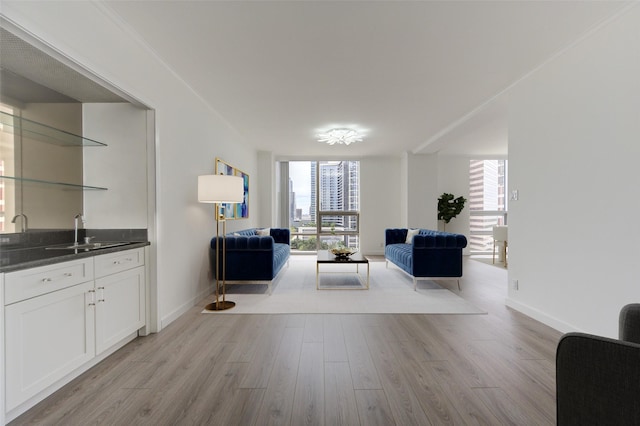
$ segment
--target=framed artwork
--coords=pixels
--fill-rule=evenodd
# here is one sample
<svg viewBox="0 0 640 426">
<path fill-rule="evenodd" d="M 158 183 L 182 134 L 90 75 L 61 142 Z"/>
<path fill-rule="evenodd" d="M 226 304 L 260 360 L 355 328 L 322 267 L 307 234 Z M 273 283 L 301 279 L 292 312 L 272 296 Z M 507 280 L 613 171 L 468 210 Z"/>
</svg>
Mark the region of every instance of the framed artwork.
<svg viewBox="0 0 640 426">
<path fill-rule="evenodd" d="M 219 158 L 216 158 L 215 167 L 215 174 L 230 175 L 232 176 L 235 175 L 233 167 Z M 235 211 L 233 203 L 219 203 L 219 207 L 223 208 L 223 212 L 225 219 L 235 219 Z"/>
<path fill-rule="evenodd" d="M 243 188 L 244 192 L 243 201 L 244 202 L 235 204 L 235 219 L 245 219 L 249 217 L 249 202 L 249 175 L 244 172 L 240 170 L 236 169 L 235 172 L 236 176 L 243 177 Z"/>
<path fill-rule="evenodd" d="M 223 209 L 225 219 L 245 219 L 249 217 L 249 175 L 242 171 L 235 168 L 221 159 L 216 157 L 215 164 L 215 174 L 221 174 L 225 175 L 238 176 L 243 179 L 243 188 L 244 194 L 242 203 L 221 203 L 220 205 Z"/>
</svg>

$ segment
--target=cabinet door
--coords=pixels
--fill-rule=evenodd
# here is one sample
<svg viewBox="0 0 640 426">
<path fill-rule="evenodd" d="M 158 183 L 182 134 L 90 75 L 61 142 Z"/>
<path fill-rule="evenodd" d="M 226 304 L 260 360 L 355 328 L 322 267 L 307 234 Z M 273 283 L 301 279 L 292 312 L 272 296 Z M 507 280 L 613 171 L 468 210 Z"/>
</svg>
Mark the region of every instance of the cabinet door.
<svg viewBox="0 0 640 426">
<path fill-rule="evenodd" d="M 140 267 L 104 277 L 96 280 L 96 351 L 98 355 L 102 352 L 145 325 L 145 274 L 144 267 Z"/>
<path fill-rule="evenodd" d="M 6 381 L 6 410 L 9 411 L 90 360 L 95 356 L 94 324 L 95 318 L 93 282 L 88 282 L 9 305 L 5 307 L 6 329 L 5 343 Z"/>
</svg>

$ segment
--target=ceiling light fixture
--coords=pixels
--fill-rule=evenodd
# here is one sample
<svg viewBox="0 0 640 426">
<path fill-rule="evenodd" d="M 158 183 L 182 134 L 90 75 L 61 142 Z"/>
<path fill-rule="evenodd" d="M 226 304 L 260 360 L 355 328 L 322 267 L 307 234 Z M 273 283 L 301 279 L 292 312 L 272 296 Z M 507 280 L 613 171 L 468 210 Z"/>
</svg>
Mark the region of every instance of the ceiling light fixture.
<svg viewBox="0 0 640 426">
<path fill-rule="evenodd" d="M 356 130 L 347 128 L 335 128 L 328 131 L 321 133 L 317 134 L 318 142 L 322 142 L 326 143 L 330 145 L 339 144 L 349 145 L 355 142 L 359 142 L 363 140 L 363 135 Z"/>
</svg>

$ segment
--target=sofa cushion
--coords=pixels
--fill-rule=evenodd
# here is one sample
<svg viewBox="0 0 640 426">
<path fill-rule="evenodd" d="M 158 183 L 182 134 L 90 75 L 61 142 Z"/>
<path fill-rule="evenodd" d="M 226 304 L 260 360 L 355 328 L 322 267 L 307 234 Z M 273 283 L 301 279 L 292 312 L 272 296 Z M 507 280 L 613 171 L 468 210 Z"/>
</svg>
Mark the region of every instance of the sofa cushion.
<svg viewBox="0 0 640 426">
<path fill-rule="evenodd" d="M 251 228 L 249 229 L 248 229 L 236 231 L 232 234 L 234 235 L 238 234 L 242 236 L 252 236 L 256 235 L 256 231 L 255 228 Z"/>
<path fill-rule="evenodd" d="M 402 243 L 406 243 L 407 229 L 397 228 L 389 228 L 385 230 L 385 246 L 391 244 Z"/>
<path fill-rule="evenodd" d="M 402 269 L 407 273 L 412 274 L 413 267 L 412 248 L 411 244 L 396 243 L 398 244 L 390 244 L 385 247 L 385 258 L 391 261 Z"/>
<path fill-rule="evenodd" d="M 256 230 L 256 234 L 260 236 L 270 236 L 270 233 L 271 229 L 269 228 L 261 228 L 263 229 L 258 229 Z"/>
<path fill-rule="evenodd" d="M 287 228 L 270 228 L 270 232 L 271 238 L 272 236 L 276 243 L 282 243 L 288 245 L 290 245 L 290 230 Z"/>
<path fill-rule="evenodd" d="M 419 234 L 420 233 L 420 229 L 408 229 L 407 232 L 407 234 L 405 242 L 407 244 L 412 244 L 414 236 Z"/>
<path fill-rule="evenodd" d="M 287 244 L 276 243 L 274 245 L 273 268 L 273 276 L 275 277 L 282 268 L 287 261 L 290 255 L 290 246 Z"/>
</svg>

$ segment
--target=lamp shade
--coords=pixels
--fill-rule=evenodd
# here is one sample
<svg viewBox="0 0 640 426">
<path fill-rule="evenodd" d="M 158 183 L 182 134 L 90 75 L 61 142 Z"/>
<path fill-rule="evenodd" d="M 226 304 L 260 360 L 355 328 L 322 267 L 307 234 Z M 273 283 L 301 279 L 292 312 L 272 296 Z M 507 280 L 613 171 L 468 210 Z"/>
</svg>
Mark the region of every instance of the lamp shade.
<svg viewBox="0 0 640 426">
<path fill-rule="evenodd" d="M 202 203 L 241 203 L 244 199 L 244 182 L 242 178 L 238 176 L 222 175 L 200 175 L 198 178 L 198 201 Z"/>
</svg>

